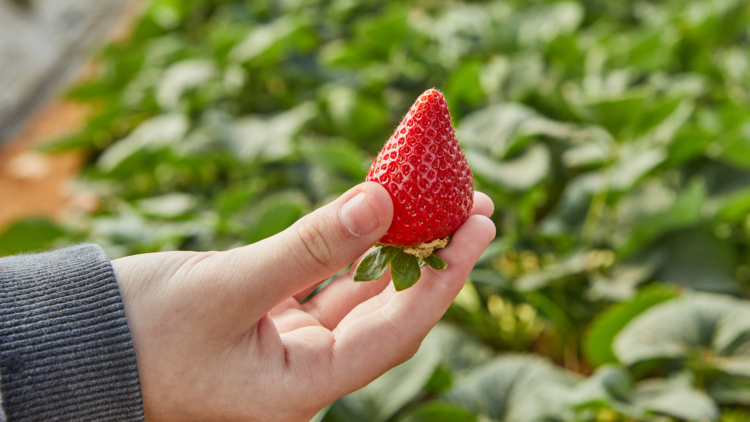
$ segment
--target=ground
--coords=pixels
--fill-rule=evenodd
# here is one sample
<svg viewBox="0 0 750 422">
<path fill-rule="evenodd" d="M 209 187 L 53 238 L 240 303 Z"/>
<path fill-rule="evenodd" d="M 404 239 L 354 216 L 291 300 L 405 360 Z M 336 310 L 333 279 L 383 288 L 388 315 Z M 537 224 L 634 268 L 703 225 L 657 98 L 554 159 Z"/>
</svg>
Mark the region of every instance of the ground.
<svg viewBox="0 0 750 422">
<path fill-rule="evenodd" d="M 79 206 L 80 199 L 73 195 L 71 183 L 83 163 L 83 157 L 77 153 L 70 153 L 50 155 L 35 152 L 38 146 L 75 131 L 85 120 L 87 113 L 87 106 L 56 100 L 44 106 L 15 138 L 0 147 L 0 232 L 9 224 L 19 219 L 31 217 L 45 217 L 55 220 L 62 218 L 71 207 Z"/>
<path fill-rule="evenodd" d="M 20 219 L 35 217 L 44 217 L 56 220 L 62 220 L 68 212 L 77 209 L 89 210 L 96 205 L 93 198 L 89 195 L 76 194 L 72 188 L 72 182 L 83 164 L 85 158 L 77 153 L 49 155 L 36 152 L 38 146 L 74 132 L 84 124 L 89 111 L 88 106 L 54 98 L 38 110 L 14 139 L 0 146 L 0 233 L 11 223 Z M 141 12 L 144 4 L 143 0 L 130 0 L 118 19 L 112 26 L 106 38 L 113 42 L 126 37 L 132 24 Z M 75 79 L 87 78 L 97 68 L 92 62 L 83 65 Z"/>
</svg>

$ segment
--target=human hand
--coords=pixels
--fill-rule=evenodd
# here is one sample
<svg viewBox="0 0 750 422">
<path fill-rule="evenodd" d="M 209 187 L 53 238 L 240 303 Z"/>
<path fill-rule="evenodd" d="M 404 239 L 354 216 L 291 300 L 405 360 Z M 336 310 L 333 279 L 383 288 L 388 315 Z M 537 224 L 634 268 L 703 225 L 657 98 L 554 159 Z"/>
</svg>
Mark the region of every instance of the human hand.
<svg viewBox="0 0 750 422">
<path fill-rule="evenodd" d="M 396 293 L 387 271 L 377 282 L 357 283 L 352 280 L 353 270 L 333 281 L 307 303 L 298 303 L 321 282 L 356 260 L 384 235 L 391 223 L 393 208 L 389 193 L 377 183 L 367 182 L 355 187 L 330 204 L 302 218 L 286 231 L 257 243 L 224 252 L 166 252 L 132 256 L 112 261 L 136 351 L 147 420 L 153 421 L 228 420 L 306 422 L 328 403 L 366 385 L 389 369 L 409 359 L 461 289 L 477 259 L 495 235 L 495 226 L 487 217 L 493 213 L 493 204 L 485 194 L 476 193 L 472 215 L 456 233 L 448 247 L 436 253 L 449 264 L 447 269 L 439 272 L 425 266 L 421 280 L 412 288 Z"/>
</svg>

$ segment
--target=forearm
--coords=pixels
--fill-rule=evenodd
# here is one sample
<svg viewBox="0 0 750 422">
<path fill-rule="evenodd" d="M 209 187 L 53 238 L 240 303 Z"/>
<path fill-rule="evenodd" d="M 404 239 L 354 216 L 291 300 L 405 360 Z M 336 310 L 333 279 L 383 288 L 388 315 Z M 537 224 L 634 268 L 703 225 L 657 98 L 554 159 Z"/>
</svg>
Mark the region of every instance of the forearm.
<svg viewBox="0 0 750 422">
<path fill-rule="evenodd" d="M 99 246 L 81 245 L 48 253 L 11 257 L 0 259 L 0 362 L 2 406 L 8 420 L 84 420 L 143 421 L 143 407 L 136 358 L 123 309 L 123 304 L 110 262 Z"/>
</svg>

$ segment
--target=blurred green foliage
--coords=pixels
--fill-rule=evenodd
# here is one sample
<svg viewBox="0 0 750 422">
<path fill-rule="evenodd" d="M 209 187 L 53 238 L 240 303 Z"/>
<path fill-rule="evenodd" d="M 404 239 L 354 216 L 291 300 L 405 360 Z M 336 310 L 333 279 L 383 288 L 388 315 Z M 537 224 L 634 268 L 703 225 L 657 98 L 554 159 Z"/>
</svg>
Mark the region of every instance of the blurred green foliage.
<svg viewBox="0 0 750 422">
<path fill-rule="evenodd" d="M 750 403 L 750 31 L 750 5 L 744 0 L 453 1 L 313 0 L 153 0 L 128 40 L 108 46 L 97 57 L 101 73 L 72 90 L 71 98 L 95 104 L 98 111 L 80 133 L 49 146 L 49 150 L 86 150 L 90 158 L 77 187 L 100 198 L 96 211 L 76 214 L 59 229 L 38 221 L 13 226 L 0 239 L 40 239 L 3 247 L 3 254 L 40 248 L 63 236 L 100 243 L 111 256 L 172 249 L 225 249 L 267 238 L 362 180 L 371 160 L 418 94 L 433 86 L 444 91 L 478 188 L 494 199 L 499 237 L 483 256 L 445 319 L 425 341 L 417 356 L 364 388 L 335 402 L 315 419 L 326 421 L 588 421 L 747 420 Z"/>
</svg>

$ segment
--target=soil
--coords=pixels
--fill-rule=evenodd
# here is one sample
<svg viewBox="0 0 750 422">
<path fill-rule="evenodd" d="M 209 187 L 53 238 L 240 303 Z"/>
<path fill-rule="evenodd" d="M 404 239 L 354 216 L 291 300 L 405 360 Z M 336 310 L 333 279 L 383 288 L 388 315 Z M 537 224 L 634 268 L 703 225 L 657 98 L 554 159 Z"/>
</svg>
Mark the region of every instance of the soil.
<svg viewBox="0 0 750 422">
<path fill-rule="evenodd" d="M 41 217 L 56 220 L 62 220 L 68 211 L 76 210 L 89 211 L 96 207 L 95 198 L 74 192 L 71 184 L 85 162 L 81 153 L 46 154 L 37 152 L 37 147 L 75 132 L 84 124 L 90 112 L 90 106 L 57 99 L 53 99 L 38 109 L 17 136 L 8 142 L 0 145 L 0 234 L 10 224 L 17 220 L 35 217 Z M 106 38 L 111 41 L 123 40 L 128 34 L 133 23 L 140 14 L 145 3 L 141 0 L 130 0 L 118 19 L 112 26 Z M 80 80 L 92 76 L 97 70 L 95 63 L 88 63 L 80 67 L 80 71 L 75 79 Z"/>
<path fill-rule="evenodd" d="M 0 147 L 0 233 L 8 225 L 17 220 L 32 217 L 43 217 L 55 220 L 74 202 L 70 187 L 70 182 L 78 172 L 83 164 L 83 157 L 78 153 L 66 153 L 51 155 L 36 152 L 36 147 L 76 131 L 85 121 L 88 111 L 88 106 L 57 100 L 50 103 L 42 108 L 29 122 L 19 135 L 9 142 Z"/>
</svg>

